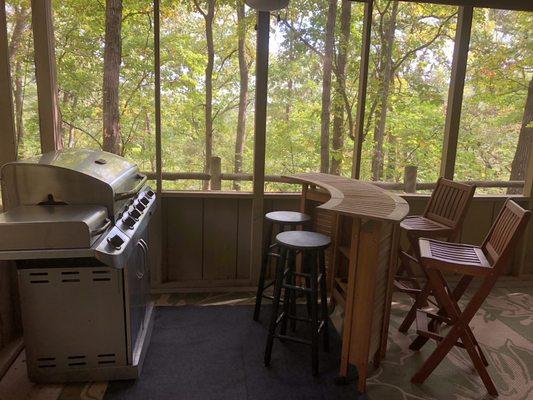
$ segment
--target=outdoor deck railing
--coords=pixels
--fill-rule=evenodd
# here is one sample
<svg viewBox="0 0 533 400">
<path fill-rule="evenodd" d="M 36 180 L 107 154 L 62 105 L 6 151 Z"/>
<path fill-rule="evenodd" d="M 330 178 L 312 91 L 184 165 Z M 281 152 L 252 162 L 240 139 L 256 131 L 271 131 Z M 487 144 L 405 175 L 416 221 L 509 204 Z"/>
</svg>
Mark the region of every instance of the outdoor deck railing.
<svg viewBox="0 0 533 400">
<path fill-rule="evenodd" d="M 245 173 L 221 173 L 220 157 L 213 157 L 211 165 L 211 173 L 199 172 L 162 172 L 162 181 L 194 180 L 209 181 L 211 190 L 221 190 L 222 185 L 222 181 L 253 181 L 253 174 Z M 431 190 L 435 188 L 436 183 L 417 183 L 417 166 L 406 166 L 405 169 L 403 182 L 370 182 L 384 189 L 403 191 L 406 193 L 415 193 L 419 190 Z M 526 181 L 459 181 L 465 183 L 474 184 L 479 188 L 523 188 Z M 265 181 L 268 182 L 293 184 L 295 183 L 280 175 L 265 175 Z M 143 172 L 151 179 L 157 179 L 156 172 Z"/>
</svg>

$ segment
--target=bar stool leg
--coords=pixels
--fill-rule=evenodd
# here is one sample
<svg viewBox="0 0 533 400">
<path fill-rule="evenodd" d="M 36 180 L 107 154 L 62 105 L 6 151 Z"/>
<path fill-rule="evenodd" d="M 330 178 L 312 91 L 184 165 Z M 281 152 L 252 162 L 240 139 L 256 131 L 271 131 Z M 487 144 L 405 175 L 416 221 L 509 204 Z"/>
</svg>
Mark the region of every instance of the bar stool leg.
<svg viewBox="0 0 533 400">
<path fill-rule="evenodd" d="M 292 295 L 293 290 L 292 290 L 285 286 L 284 294 L 283 311 L 283 316 L 281 322 L 281 327 L 280 331 L 281 335 L 286 335 L 287 329 L 287 324 L 289 319 L 289 315 L 291 311 Z M 291 250 L 287 250 L 288 268 L 285 270 L 284 268 L 283 275 L 287 270 L 287 273 L 285 277 L 285 281 L 290 284 L 292 284 L 293 276 L 293 264 L 294 252 Z M 281 284 L 283 285 L 283 279 Z"/>
<path fill-rule="evenodd" d="M 310 257 L 309 253 L 307 252 L 302 252 L 302 272 L 307 273 L 309 273 Z M 309 292 L 305 292 L 307 312 L 308 318 L 311 318 L 311 295 Z M 306 288 L 310 288 L 311 287 L 310 278 L 311 277 L 307 276 L 305 278 L 305 284 Z"/>
<path fill-rule="evenodd" d="M 310 265 L 311 283 L 311 321 L 312 335 L 311 339 L 312 353 L 312 370 L 313 376 L 318 376 L 318 331 L 319 327 L 318 318 L 318 290 L 317 285 L 318 281 L 317 272 L 317 256 L 315 251 L 313 254 L 312 261 Z"/>
<path fill-rule="evenodd" d="M 284 275 L 284 270 L 287 253 L 286 248 L 281 248 L 280 254 L 280 258 L 278 260 L 276 270 L 274 290 L 274 296 L 271 318 L 267 343 L 265 351 L 264 361 L 265 367 L 270 365 L 273 342 L 276 328 L 277 324 L 277 320 L 281 293 L 282 284 Z"/>
<path fill-rule="evenodd" d="M 297 282 L 296 275 L 296 252 L 291 252 L 292 256 L 288 259 L 289 263 L 290 285 L 296 286 Z M 296 304 L 297 298 L 297 294 L 296 290 L 289 290 L 289 296 L 288 301 L 290 302 L 290 306 L 289 311 L 292 316 L 297 316 L 297 308 Z M 290 320 L 291 331 L 294 332 L 296 331 L 296 322 L 295 318 Z"/>
<path fill-rule="evenodd" d="M 272 237 L 273 227 L 272 223 L 268 222 L 268 231 L 263 252 L 263 257 L 260 272 L 258 286 L 256 295 L 256 299 L 253 320 L 258 321 L 260 313 L 261 305 L 264 291 L 266 270 L 267 268 L 269 259 L 268 256 L 270 250 Z"/>
<path fill-rule="evenodd" d="M 324 349 L 327 353 L 329 350 L 329 317 L 327 295 L 327 285 L 325 261 L 325 257 L 324 250 L 319 250 L 319 257 L 320 273 L 322 276 L 320 284 L 321 300 L 321 309 L 322 313 L 321 317 L 323 321 L 323 343 Z"/>
</svg>

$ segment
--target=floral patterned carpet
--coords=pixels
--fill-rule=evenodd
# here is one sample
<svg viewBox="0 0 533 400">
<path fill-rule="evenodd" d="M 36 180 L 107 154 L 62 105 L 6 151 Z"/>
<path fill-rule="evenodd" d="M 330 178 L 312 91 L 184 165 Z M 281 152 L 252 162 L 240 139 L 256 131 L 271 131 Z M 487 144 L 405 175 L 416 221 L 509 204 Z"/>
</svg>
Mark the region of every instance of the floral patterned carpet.
<svg viewBox="0 0 533 400">
<path fill-rule="evenodd" d="M 526 400 L 533 397 L 533 285 L 529 281 L 517 285 L 495 288 L 470 324 L 490 363 L 488 370 L 500 394 L 498 398 L 508 400 Z M 438 400 L 491 399 L 474 369 L 465 350 L 455 347 L 422 386 L 411 384 L 410 379 L 436 345 L 430 341 L 419 353 L 407 349 L 415 334 L 413 327 L 407 336 L 396 331 L 410 305 L 410 299 L 395 294 L 392 310 L 387 357 L 374 372 L 367 382 L 368 392 L 361 399 L 380 400 L 402 400 L 431 399 Z M 107 382 L 72 385 L 37 385 L 30 382 L 25 374 L 24 353 L 23 351 L 13 366 L 0 382 L 0 400 L 73 400 L 84 399 L 99 400 L 103 398 L 107 387 Z M 254 300 L 254 293 L 206 293 L 197 294 L 161 295 L 156 302 L 160 306 L 175 306 L 195 304 L 199 306 L 222 305 L 251 305 Z"/>
<path fill-rule="evenodd" d="M 514 400 L 524 400 L 533 398 L 533 288 L 496 288 L 473 319 L 470 325 L 490 364 L 488 370 L 499 392 L 499 399 Z M 411 384 L 410 379 L 435 347 L 435 343 L 431 341 L 419 352 L 413 352 L 408 348 L 415 335 L 413 326 L 407 335 L 399 333 L 397 329 L 410 305 L 408 299 L 395 297 L 392 312 L 387 356 L 369 382 L 368 394 L 370 399 L 448 399 L 452 400 L 473 399 L 491 399 L 473 367 L 466 350 L 455 347 L 422 386 Z"/>
</svg>

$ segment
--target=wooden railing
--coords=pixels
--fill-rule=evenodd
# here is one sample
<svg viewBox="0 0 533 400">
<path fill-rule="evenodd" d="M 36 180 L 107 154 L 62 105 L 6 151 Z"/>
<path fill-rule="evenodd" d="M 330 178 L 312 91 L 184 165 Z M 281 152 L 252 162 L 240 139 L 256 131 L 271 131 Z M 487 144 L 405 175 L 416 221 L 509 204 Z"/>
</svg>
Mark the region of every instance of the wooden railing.
<svg viewBox="0 0 533 400">
<path fill-rule="evenodd" d="M 222 185 L 222 181 L 253 181 L 253 175 L 246 173 L 221 173 L 221 163 L 219 157 L 213 157 L 211 164 L 211 173 L 197 172 L 162 172 L 162 181 L 194 180 L 209 181 L 211 190 L 221 190 Z M 405 166 L 404 177 L 403 182 L 370 182 L 384 189 L 402 191 L 406 193 L 415 193 L 418 191 L 431 190 L 435 188 L 436 183 L 417 183 L 417 166 Z M 465 183 L 474 184 L 479 188 L 524 188 L 525 181 L 471 181 L 460 181 Z M 295 183 L 279 175 L 265 175 L 265 181 L 269 182 L 293 184 Z M 157 179 L 156 173 L 152 172 L 145 172 L 149 179 Z"/>
</svg>

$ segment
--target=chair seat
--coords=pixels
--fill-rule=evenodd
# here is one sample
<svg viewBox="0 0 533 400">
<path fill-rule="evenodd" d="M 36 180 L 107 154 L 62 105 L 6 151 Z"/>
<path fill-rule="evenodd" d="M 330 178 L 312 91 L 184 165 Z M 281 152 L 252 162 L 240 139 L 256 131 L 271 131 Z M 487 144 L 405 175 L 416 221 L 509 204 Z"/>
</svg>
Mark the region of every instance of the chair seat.
<svg viewBox="0 0 533 400">
<path fill-rule="evenodd" d="M 302 224 L 311 220 L 311 217 L 308 215 L 303 213 L 291 211 L 273 211 L 275 212 L 270 212 L 265 215 L 266 219 L 274 223 L 282 224 L 287 225 L 298 225 Z"/>
<path fill-rule="evenodd" d="M 452 228 L 429 219 L 422 216 L 412 216 L 408 217 L 401 222 L 400 227 L 406 231 L 410 234 L 417 236 L 439 236 L 446 235 L 452 232 L 454 230 Z"/>
<path fill-rule="evenodd" d="M 480 247 L 469 245 L 445 242 L 431 239 L 419 239 L 421 258 L 425 266 L 429 268 L 433 268 L 449 272 L 455 272 L 475 276 L 486 275 L 492 271 L 492 267 L 485 255 Z"/>
<path fill-rule="evenodd" d="M 293 249 L 310 250 L 315 250 L 327 248 L 332 243 L 329 237 L 319 233 L 307 231 L 287 231 L 281 233 L 276 236 L 276 242 L 282 245 Z"/>
</svg>

